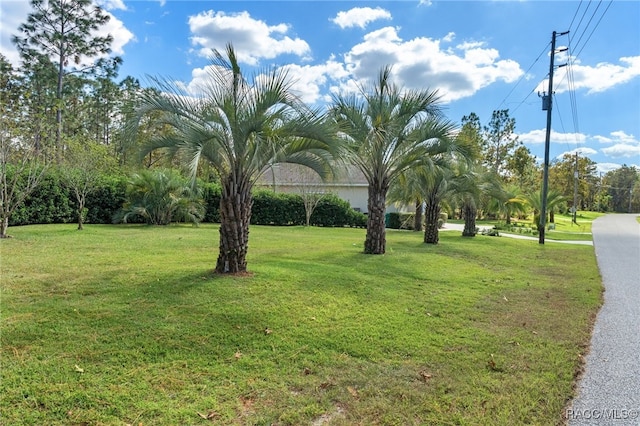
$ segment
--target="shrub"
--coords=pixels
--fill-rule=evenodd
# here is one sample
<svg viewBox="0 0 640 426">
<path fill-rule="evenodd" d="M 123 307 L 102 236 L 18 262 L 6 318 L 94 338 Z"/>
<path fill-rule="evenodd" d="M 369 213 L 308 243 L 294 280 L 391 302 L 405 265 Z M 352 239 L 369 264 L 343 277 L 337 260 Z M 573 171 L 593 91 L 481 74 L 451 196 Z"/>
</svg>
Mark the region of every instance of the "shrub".
<svg viewBox="0 0 640 426">
<path fill-rule="evenodd" d="M 220 215 L 219 210 L 221 195 L 221 186 L 217 183 L 202 183 L 201 186 L 205 209 L 205 213 L 203 218 L 203 222 L 216 223 L 220 223 Z"/>
<path fill-rule="evenodd" d="M 204 202 L 192 188 L 189 182 L 173 170 L 145 170 L 133 175 L 127 187 L 127 200 L 124 204 L 122 209 L 114 218 L 114 222 L 127 222 L 131 218 L 142 217 L 148 224 L 159 225 L 167 225 L 173 222 L 190 222 L 196 224 L 201 220 L 205 213 Z"/>
<path fill-rule="evenodd" d="M 390 212 L 385 215 L 385 224 L 387 228 L 392 229 L 404 229 L 413 230 L 415 215 L 415 213 L 403 212 Z"/>
<path fill-rule="evenodd" d="M 298 194 L 280 193 L 275 193 L 268 190 L 260 189 L 253 192 L 253 202 L 251 218 L 251 224 L 283 226 L 290 225 L 303 225 L 305 222 L 305 213 L 303 200 Z"/>
<path fill-rule="evenodd" d="M 56 169 L 49 169 L 43 177 L 40 183 L 26 199 L 23 204 L 16 209 L 10 218 L 9 226 L 36 224 L 67 223 L 74 220 L 74 211 L 70 199 L 70 195 L 67 189 L 62 185 L 60 176 Z"/>
<path fill-rule="evenodd" d="M 105 224 L 111 223 L 114 216 L 123 205 L 126 200 L 126 189 L 127 181 L 125 177 L 121 176 L 104 176 L 97 188 L 88 195 L 85 206 L 87 211 L 86 223 Z"/>
<path fill-rule="evenodd" d="M 319 202 L 311 216 L 310 224 L 317 226 L 340 227 L 346 226 L 353 227 L 362 227 L 366 226 L 366 217 L 363 213 L 353 210 L 347 201 L 343 200 L 334 194 L 328 194 Z M 304 218 L 304 210 L 303 215 Z"/>
</svg>

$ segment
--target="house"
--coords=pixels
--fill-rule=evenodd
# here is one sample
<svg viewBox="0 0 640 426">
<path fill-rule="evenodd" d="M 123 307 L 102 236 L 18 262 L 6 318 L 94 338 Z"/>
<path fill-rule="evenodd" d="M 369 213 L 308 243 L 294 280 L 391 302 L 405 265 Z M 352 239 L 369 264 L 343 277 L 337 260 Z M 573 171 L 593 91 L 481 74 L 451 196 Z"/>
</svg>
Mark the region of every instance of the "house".
<svg viewBox="0 0 640 426">
<path fill-rule="evenodd" d="M 323 182 L 319 175 L 309 168 L 297 164 L 279 163 L 271 166 L 266 169 L 256 183 L 256 186 L 271 189 L 275 192 L 306 194 L 311 193 L 318 193 L 322 194 L 331 193 L 348 202 L 354 210 L 368 213 L 368 183 L 365 177 L 357 167 L 350 165 L 343 167 L 336 171 L 334 177 Z M 387 207 L 387 211 L 399 211 L 396 207 L 392 205 Z"/>
</svg>

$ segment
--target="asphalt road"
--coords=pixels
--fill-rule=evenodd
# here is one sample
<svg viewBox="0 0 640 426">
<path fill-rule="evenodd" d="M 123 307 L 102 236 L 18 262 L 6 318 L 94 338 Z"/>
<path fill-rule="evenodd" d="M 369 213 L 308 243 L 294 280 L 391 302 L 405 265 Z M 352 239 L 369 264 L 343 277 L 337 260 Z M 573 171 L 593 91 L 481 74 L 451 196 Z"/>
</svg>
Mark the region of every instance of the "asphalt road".
<svg viewBox="0 0 640 426">
<path fill-rule="evenodd" d="M 605 290 L 603 306 L 597 316 L 593 332 L 590 351 L 586 357 L 585 372 L 578 385 L 577 395 L 565 413 L 569 426 L 586 425 L 640 425 L 640 226 L 633 215 L 604 215 L 593 222 L 592 229 L 596 255 Z"/>
</svg>

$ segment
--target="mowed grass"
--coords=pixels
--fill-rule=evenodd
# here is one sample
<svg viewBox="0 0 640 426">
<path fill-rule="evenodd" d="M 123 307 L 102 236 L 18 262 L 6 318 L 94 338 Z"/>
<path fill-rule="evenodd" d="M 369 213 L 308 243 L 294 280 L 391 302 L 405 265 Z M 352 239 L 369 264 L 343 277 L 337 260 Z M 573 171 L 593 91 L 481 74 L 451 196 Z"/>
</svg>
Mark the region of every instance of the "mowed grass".
<svg viewBox="0 0 640 426">
<path fill-rule="evenodd" d="M 573 223 L 573 218 L 572 214 L 560 214 L 556 213 L 554 216 L 554 228 L 547 231 L 545 234 L 545 240 L 568 241 L 592 241 L 592 237 L 591 228 L 593 220 L 604 215 L 604 213 L 585 211 L 579 211 L 576 219 L 576 223 Z M 526 220 L 522 220 L 512 219 L 512 226 L 518 226 L 529 229 L 536 229 L 535 225 L 530 218 Z M 477 226 L 494 226 L 499 225 L 504 228 L 505 224 L 504 220 L 500 221 L 496 220 L 482 220 L 477 222 Z M 502 229 L 498 232 L 502 234 L 518 234 L 518 232 Z M 523 235 L 529 236 L 533 239 L 538 239 L 537 235 L 523 233 L 519 233 Z M 454 223 L 465 223 L 460 220 L 450 220 Z"/>
<path fill-rule="evenodd" d="M 251 226 L 249 276 L 221 277 L 211 274 L 217 254 L 218 230 L 217 225 L 153 227 L 88 225 L 81 233 L 70 224 L 10 228 L 13 239 L 0 241 L 2 259 L 0 420 L 5 425 L 322 425 L 436 425 L 560 424 L 589 340 L 592 321 L 601 302 L 601 284 L 592 247 L 558 244 L 548 245 L 497 237 L 462 238 L 458 232 L 442 232 L 439 246 L 423 245 L 421 232 L 388 231 L 386 256 L 362 255 L 365 230 L 355 229 Z"/>
</svg>

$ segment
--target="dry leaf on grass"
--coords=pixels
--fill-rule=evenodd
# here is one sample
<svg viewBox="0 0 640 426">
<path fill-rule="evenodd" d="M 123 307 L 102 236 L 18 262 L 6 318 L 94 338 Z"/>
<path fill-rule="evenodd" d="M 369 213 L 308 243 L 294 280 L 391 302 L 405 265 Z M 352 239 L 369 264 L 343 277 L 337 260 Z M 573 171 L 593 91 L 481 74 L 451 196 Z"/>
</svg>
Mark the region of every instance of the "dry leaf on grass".
<svg viewBox="0 0 640 426">
<path fill-rule="evenodd" d="M 347 389 L 350 394 L 355 398 L 357 399 L 359 396 L 357 389 L 353 388 L 355 387 L 348 386 Z"/>
<path fill-rule="evenodd" d="M 242 353 L 239 351 L 238 351 L 234 354 L 234 358 L 237 360 L 241 358 L 242 357 Z"/>
<path fill-rule="evenodd" d="M 432 378 L 432 375 L 428 373 L 425 371 L 420 371 L 420 376 L 424 382 L 426 382 Z"/>
<path fill-rule="evenodd" d="M 219 416 L 219 413 L 216 412 L 212 410 L 210 410 L 206 415 L 199 412 L 196 413 L 202 418 L 206 420 L 212 420 Z"/>
</svg>

